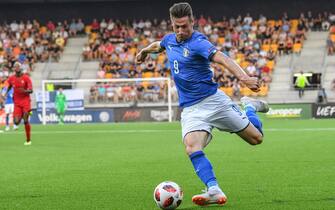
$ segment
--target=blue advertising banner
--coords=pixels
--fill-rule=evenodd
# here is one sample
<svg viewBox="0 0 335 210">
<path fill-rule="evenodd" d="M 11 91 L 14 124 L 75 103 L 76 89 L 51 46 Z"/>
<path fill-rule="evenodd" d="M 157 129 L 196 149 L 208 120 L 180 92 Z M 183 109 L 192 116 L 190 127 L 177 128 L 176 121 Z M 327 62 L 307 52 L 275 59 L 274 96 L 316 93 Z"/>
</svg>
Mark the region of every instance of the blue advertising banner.
<svg viewBox="0 0 335 210">
<path fill-rule="evenodd" d="M 111 109 L 85 109 L 87 110 L 75 111 L 68 111 L 65 113 L 64 120 L 65 123 L 105 123 L 114 122 L 114 111 Z M 30 122 L 34 124 L 41 124 L 42 122 L 42 113 L 39 111 L 33 110 L 32 115 L 30 118 Z M 47 124 L 54 123 L 58 123 L 58 118 L 55 112 L 47 112 L 46 117 L 46 122 Z"/>
</svg>

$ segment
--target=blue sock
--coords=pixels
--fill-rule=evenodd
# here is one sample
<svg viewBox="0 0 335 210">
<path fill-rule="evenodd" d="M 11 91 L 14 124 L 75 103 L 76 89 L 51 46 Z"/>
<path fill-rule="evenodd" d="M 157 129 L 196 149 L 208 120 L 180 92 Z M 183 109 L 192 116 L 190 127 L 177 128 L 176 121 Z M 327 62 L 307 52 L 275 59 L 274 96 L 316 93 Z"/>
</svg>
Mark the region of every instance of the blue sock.
<svg viewBox="0 0 335 210">
<path fill-rule="evenodd" d="M 263 136 L 262 125 L 262 124 L 257 114 L 256 115 L 256 111 L 255 108 L 251 105 L 246 105 L 245 107 L 245 111 L 247 116 L 249 120 L 262 134 Z"/>
<path fill-rule="evenodd" d="M 9 126 L 9 115 L 6 115 L 6 126 Z"/>
<path fill-rule="evenodd" d="M 197 151 L 189 155 L 189 157 L 191 161 L 198 176 L 201 180 L 208 188 L 212 186 L 216 186 L 218 185 L 213 171 L 212 166 L 208 159 L 206 157 L 203 151 Z"/>
</svg>

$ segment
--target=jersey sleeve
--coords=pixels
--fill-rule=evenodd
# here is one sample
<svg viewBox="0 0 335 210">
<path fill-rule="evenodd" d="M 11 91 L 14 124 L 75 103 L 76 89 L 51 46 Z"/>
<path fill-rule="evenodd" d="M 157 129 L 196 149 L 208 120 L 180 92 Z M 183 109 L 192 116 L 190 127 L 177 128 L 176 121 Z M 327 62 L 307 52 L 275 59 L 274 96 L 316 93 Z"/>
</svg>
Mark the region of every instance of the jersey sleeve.
<svg viewBox="0 0 335 210">
<path fill-rule="evenodd" d="M 168 39 L 168 35 L 165 35 L 161 41 L 160 44 L 161 48 L 166 49 L 167 39 Z"/>
<path fill-rule="evenodd" d="M 199 38 L 195 44 L 194 46 L 196 54 L 197 54 L 206 59 L 210 60 L 215 53 L 217 52 L 217 48 L 210 42 L 207 39 L 203 38 Z"/>
</svg>

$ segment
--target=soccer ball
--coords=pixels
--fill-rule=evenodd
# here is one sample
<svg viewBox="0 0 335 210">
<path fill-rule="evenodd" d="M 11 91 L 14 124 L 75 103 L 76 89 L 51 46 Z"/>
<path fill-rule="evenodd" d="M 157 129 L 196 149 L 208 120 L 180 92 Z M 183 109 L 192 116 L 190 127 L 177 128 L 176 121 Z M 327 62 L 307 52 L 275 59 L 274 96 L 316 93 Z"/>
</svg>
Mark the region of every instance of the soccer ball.
<svg viewBox="0 0 335 210">
<path fill-rule="evenodd" d="M 162 209 L 167 210 L 171 210 L 175 209 L 181 204 L 183 196 L 183 192 L 179 185 L 174 182 L 170 181 L 166 181 L 161 183 L 155 188 L 154 193 L 154 199 L 157 205 Z"/>
</svg>

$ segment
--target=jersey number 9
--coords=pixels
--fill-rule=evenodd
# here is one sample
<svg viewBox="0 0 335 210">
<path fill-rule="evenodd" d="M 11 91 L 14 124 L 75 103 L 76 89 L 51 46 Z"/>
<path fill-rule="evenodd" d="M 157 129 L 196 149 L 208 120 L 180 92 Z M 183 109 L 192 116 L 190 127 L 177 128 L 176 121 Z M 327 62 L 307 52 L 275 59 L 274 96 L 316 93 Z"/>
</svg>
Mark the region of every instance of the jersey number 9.
<svg viewBox="0 0 335 210">
<path fill-rule="evenodd" d="M 179 73 L 178 61 L 176 60 L 174 60 L 173 64 L 174 62 L 174 73 L 177 74 Z"/>
</svg>

